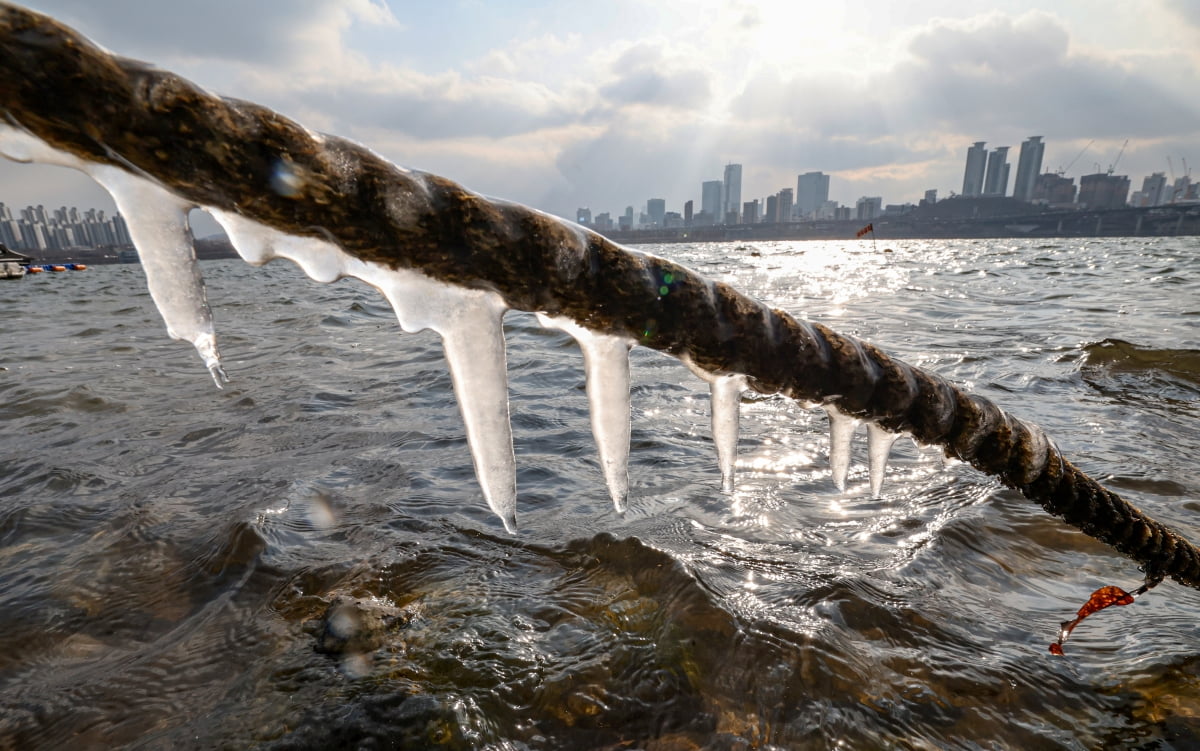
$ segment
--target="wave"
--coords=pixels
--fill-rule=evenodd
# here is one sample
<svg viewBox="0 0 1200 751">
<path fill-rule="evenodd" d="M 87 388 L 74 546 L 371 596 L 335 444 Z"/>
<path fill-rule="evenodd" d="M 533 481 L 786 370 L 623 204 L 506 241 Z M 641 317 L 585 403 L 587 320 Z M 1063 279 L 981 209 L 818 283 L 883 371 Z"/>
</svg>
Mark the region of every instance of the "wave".
<svg viewBox="0 0 1200 751">
<path fill-rule="evenodd" d="M 1186 349 L 1170 349 L 1146 347 L 1121 339 L 1109 338 L 1085 346 L 1086 359 L 1085 368 L 1113 373 L 1160 373 L 1166 376 L 1183 380 L 1200 388 L 1200 350 Z"/>
<path fill-rule="evenodd" d="M 1176 349 L 1145 347 L 1121 339 L 1106 339 L 1084 347 L 1085 357 L 1081 370 L 1083 380 L 1101 393 L 1120 401 L 1147 405 L 1157 410 L 1161 406 L 1173 411 L 1192 412 L 1200 395 L 1200 351 L 1188 349 Z"/>
</svg>

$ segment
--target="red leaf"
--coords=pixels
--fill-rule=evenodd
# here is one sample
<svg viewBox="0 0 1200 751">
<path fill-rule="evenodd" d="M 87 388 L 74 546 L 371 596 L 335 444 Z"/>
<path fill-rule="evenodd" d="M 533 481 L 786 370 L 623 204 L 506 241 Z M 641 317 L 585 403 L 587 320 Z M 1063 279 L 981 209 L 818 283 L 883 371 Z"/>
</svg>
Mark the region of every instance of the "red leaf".
<svg viewBox="0 0 1200 751">
<path fill-rule="evenodd" d="M 1096 590 L 1085 604 L 1078 610 L 1076 618 L 1061 624 L 1058 640 L 1049 646 L 1049 651 L 1056 655 L 1064 655 L 1063 644 L 1078 624 L 1088 616 L 1106 608 L 1117 605 L 1124 606 L 1135 602 L 1135 596 L 1116 586 L 1105 586 Z M 1149 587 L 1143 587 L 1138 593 L 1145 591 Z"/>
</svg>

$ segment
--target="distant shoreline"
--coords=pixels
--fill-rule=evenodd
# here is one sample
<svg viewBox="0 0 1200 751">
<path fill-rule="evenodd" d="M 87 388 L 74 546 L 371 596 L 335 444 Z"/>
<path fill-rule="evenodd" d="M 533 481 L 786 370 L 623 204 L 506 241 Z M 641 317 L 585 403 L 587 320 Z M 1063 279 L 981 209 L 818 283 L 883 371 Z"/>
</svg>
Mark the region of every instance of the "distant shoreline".
<svg viewBox="0 0 1200 751">
<path fill-rule="evenodd" d="M 613 241 L 628 245 L 656 243 L 700 242 L 747 242 L 793 240 L 852 240 L 868 222 L 873 225 L 876 243 L 894 239 L 981 239 L 1026 238 L 1063 239 L 1097 237 L 1163 237 L 1200 235 L 1200 204 L 1191 204 L 1092 211 L 1052 210 L 1004 213 L 1017 203 L 1007 198 L 991 203 L 967 199 L 948 199 L 904 214 L 879 216 L 871 219 L 817 221 L 599 232 Z"/>
<path fill-rule="evenodd" d="M 868 221 L 873 225 L 876 245 L 890 240 L 937 239 L 1077 239 L 1097 237 L 1151 237 L 1200 236 L 1200 204 L 1089 211 L 1070 210 L 988 216 L 938 216 L 931 209 L 955 202 L 948 200 L 902 215 L 877 217 L 869 220 L 799 222 L 599 232 L 611 240 L 626 245 L 661 244 L 691 242 L 749 242 L 827 240 L 855 240 L 856 233 Z M 61 263 L 110 264 L 129 262 L 131 246 L 33 251 L 19 251 L 34 257 L 34 263 Z M 239 256 L 225 237 L 215 236 L 196 240 L 196 255 L 201 260 L 230 259 Z"/>
</svg>

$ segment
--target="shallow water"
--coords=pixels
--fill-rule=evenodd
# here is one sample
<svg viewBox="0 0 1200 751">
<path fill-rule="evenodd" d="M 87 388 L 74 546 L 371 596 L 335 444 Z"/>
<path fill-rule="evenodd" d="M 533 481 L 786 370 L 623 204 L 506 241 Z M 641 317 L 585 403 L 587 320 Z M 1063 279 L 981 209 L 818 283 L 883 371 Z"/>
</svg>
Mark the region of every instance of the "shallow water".
<svg viewBox="0 0 1200 751">
<path fill-rule="evenodd" d="M 670 357 L 635 349 L 630 510 L 612 511 L 588 425 L 581 358 L 571 339 L 517 313 L 506 318 L 521 532 L 511 537 L 482 501 L 437 339 L 401 334 L 380 295 L 356 282 L 317 286 L 283 261 L 258 270 L 230 260 L 203 264 L 231 385 L 218 392 L 189 346 L 168 341 L 137 266 L 109 266 L 0 284 L 6 330 L 0 343 L 0 749 L 81 747 L 810 748 L 1194 748 L 1200 745 L 1200 593 L 1167 582 L 1136 603 L 1088 619 L 1056 659 L 1046 647 L 1095 587 L 1140 583 L 1135 565 L 965 465 L 944 466 L 937 451 L 897 441 L 882 498 L 870 497 L 861 435 L 845 493 L 830 481 L 824 415 L 779 398 L 745 397 L 736 491 L 723 494 L 709 432 L 707 387 Z M 1044 427 L 1072 460 L 1154 516 L 1200 541 L 1195 460 L 1200 442 L 1200 246 L 1196 239 L 902 241 L 886 254 L 859 243 L 680 244 L 649 249 L 949 377 Z M 328 649 L 319 620 L 339 595 L 388 617 L 374 639 L 353 649 Z"/>
</svg>

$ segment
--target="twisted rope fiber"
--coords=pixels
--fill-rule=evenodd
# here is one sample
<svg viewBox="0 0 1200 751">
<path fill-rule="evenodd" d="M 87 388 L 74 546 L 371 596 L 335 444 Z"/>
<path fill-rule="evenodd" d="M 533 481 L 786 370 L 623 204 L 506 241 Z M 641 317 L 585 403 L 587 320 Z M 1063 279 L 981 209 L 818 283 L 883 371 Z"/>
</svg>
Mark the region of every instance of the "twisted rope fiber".
<svg viewBox="0 0 1200 751">
<path fill-rule="evenodd" d="M 361 146 L 335 137 L 317 135 L 263 106 L 215 97 L 176 75 L 110 55 L 51 18 L 0 3 L 0 110 L 9 122 L 84 160 L 121 167 L 152 179 L 197 205 L 235 212 L 283 232 L 331 241 L 352 256 L 394 268 L 414 269 L 443 282 L 497 291 L 512 308 L 569 317 L 594 331 L 631 337 L 641 344 L 691 361 L 712 373 L 746 373 L 754 390 L 824 404 L 935 446 L 1014 487 L 1049 512 L 1139 562 L 1149 583 L 1168 577 L 1200 589 L 1200 550 L 1067 462 L 1038 427 L 1009 416 L 989 400 L 963 392 L 943 378 L 896 360 L 869 344 L 819 325 L 803 322 L 671 262 L 628 251 L 598 235 L 523 206 L 484 198 L 442 177 L 398 168 Z M 281 169 L 300 187 L 283 195 L 271 186 Z"/>
</svg>

